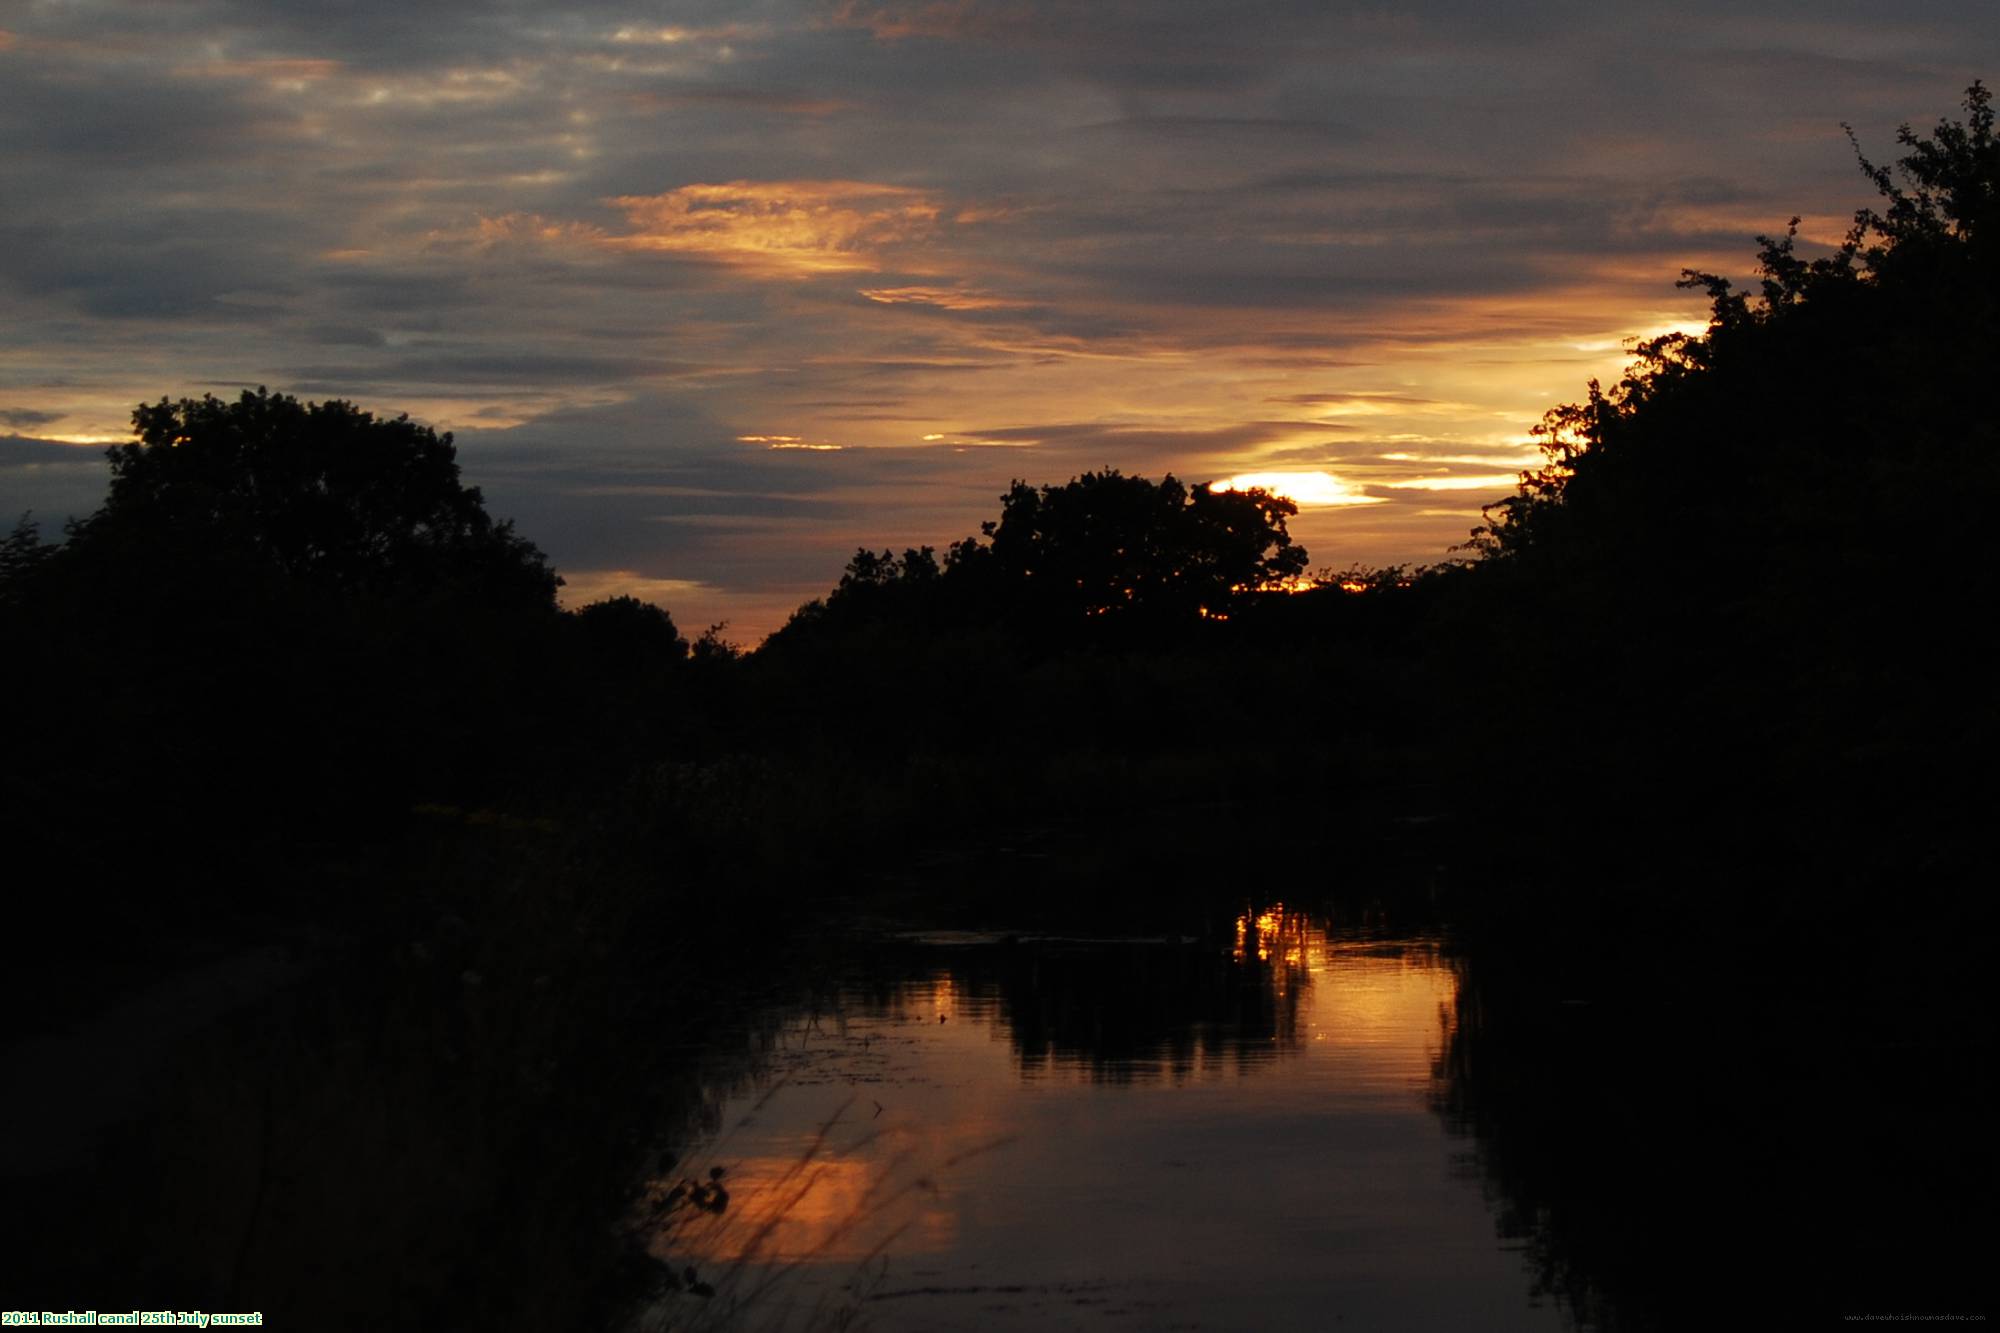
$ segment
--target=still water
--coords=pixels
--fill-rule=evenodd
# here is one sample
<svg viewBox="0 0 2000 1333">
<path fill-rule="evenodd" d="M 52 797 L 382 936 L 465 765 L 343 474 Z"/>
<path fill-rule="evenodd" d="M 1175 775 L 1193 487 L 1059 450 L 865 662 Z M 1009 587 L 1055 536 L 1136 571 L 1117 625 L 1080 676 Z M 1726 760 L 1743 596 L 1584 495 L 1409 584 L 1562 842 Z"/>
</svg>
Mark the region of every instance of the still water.
<svg viewBox="0 0 2000 1333">
<path fill-rule="evenodd" d="M 713 1167 L 728 1198 L 719 1212 L 674 1208 L 651 1250 L 718 1291 L 713 1298 L 670 1297 L 650 1322 L 774 1328 L 973 1329 L 1555 1329 L 1564 1321 L 1536 1296 L 1525 1256 L 1502 1240 L 1466 1149 L 1433 1108 L 1433 1072 L 1451 1020 L 1455 979 L 1431 940 L 1387 938 L 1328 916 L 1275 907 L 1204 940 L 912 934 L 869 949 L 817 1003 L 771 1019 L 757 1076 L 720 1099 L 714 1133 L 690 1147 L 673 1177 L 705 1183 Z"/>
</svg>

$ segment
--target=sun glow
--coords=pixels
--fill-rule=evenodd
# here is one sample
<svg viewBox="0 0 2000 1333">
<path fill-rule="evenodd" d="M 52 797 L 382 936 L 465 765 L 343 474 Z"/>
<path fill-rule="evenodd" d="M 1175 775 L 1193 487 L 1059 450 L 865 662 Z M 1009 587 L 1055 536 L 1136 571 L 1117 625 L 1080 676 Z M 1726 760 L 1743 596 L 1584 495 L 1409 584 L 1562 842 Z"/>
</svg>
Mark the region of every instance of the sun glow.
<svg viewBox="0 0 2000 1333">
<path fill-rule="evenodd" d="M 821 452 L 840 452 L 846 447 L 838 443 L 809 441 L 799 436 L 780 435 L 744 434 L 736 437 L 740 443 L 759 444 L 774 450 L 797 450 Z"/>
<path fill-rule="evenodd" d="M 1517 473 L 1499 474 L 1487 473 L 1423 477 L 1385 483 L 1393 489 L 1430 491 L 1493 490 L 1505 490 L 1513 488 L 1520 480 Z"/>
<path fill-rule="evenodd" d="M 1241 491 L 1261 489 L 1306 507 L 1350 506 L 1383 503 L 1383 498 L 1361 493 L 1330 473 L 1324 471 L 1274 472 L 1243 473 L 1211 482 L 1211 489 L 1217 491 Z"/>
</svg>

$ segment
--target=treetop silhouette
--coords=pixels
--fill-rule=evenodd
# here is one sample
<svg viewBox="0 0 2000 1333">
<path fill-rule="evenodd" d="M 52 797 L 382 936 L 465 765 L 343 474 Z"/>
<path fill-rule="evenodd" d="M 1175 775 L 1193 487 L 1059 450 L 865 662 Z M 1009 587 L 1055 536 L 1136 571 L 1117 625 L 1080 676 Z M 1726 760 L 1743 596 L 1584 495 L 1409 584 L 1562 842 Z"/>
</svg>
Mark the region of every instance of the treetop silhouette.
<svg viewBox="0 0 2000 1333">
<path fill-rule="evenodd" d="M 997 519 L 981 523 L 981 535 L 953 543 L 941 557 L 928 545 L 902 552 L 858 550 L 829 598 L 804 605 L 772 641 L 783 646 L 811 633 L 852 630 L 867 625 L 966 629 L 1006 625 L 1041 638 L 1073 636 L 1089 626 L 1187 626 L 1204 616 L 1221 617 L 1242 597 L 1289 584 L 1305 572 L 1308 557 L 1287 532 L 1286 520 L 1298 512 L 1295 502 L 1262 490 L 1216 491 L 1204 483 L 1189 487 L 1170 474 L 1157 481 L 1109 469 L 1085 473 L 1060 486 L 1013 482 Z"/>
<path fill-rule="evenodd" d="M 1109 469 L 1081 475 L 1065 485 L 1034 487 L 1017 480 L 1003 499 L 1000 519 L 981 524 L 989 543 L 962 542 L 951 551 L 949 564 L 995 576 L 1069 613 L 1095 617 L 1130 609 L 1180 616 L 1222 611 L 1236 595 L 1286 583 L 1306 570 L 1307 552 L 1292 543 L 1285 521 L 1298 513 L 1295 502 L 1262 490 L 1218 491 L 1203 483 L 1188 488 L 1170 473 L 1157 483 Z"/>
<path fill-rule="evenodd" d="M 1680 282 L 1710 295 L 1710 325 L 1702 335 L 1671 334 L 1638 345 L 1638 361 L 1609 390 L 1593 379 L 1584 402 L 1557 406 L 1538 425 L 1545 464 L 1524 476 L 1518 493 L 1494 505 L 1468 545 L 1485 561 L 1545 560 L 1625 569 L 1660 559 L 1665 532 L 1679 561 L 1739 573 L 1768 566 L 1774 546 L 1813 543 L 1785 558 L 1826 567 L 1877 560 L 1890 549 L 1916 560 L 1959 518 L 1956 497 L 1992 492 L 1996 420 L 1976 386 L 1990 379 L 2000 298 L 1994 217 L 2000 194 L 2000 154 L 1989 90 L 1976 81 L 1965 93 L 1965 122 L 1942 121 L 1928 137 L 1903 126 L 1898 140 L 1910 150 L 1891 170 L 1856 154 L 1887 207 L 1860 209 L 1843 242 L 1815 259 L 1797 253 L 1797 217 L 1782 236 L 1759 236 L 1757 293 L 1738 291 L 1726 277 L 1689 270 Z"/>
<path fill-rule="evenodd" d="M 309 404 L 259 388 L 229 403 L 211 396 L 139 406 L 133 414 L 136 441 L 112 447 L 110 491 L 103 509 L 74 527 L 71 544 L 81 552 L 114 548 L 136 558 L 251 574 L 330 591 L 397 596 L 458 596 L 492 605 L 552 609 L 559 580 L 536 547 L 486 512 L 480 490 L 462 485 L 451 436 L 399 417 L 385 420 L 339 399 Z"/>
</svg>

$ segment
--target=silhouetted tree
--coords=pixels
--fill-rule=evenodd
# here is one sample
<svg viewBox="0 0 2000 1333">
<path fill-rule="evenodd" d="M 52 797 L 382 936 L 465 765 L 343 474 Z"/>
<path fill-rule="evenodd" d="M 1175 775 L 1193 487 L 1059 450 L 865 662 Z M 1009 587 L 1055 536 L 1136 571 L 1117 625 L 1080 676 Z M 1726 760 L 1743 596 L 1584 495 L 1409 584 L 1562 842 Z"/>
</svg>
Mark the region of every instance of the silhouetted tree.
<svg viewBox="0 0 2000 1333">
<path fill-rule="evenodd" d="M 712 623 L 690 644 L 690 661 L 702 669 L 713 671 L 739 661 L 744 655 L 744 649 L 738 644 L 724 636 L 727 621 Z"/>
<path fill-rule="evenodd" d="M 644 679 L 682 665 L 689 655 L 689 643 L 679 633 L 668 611 L 630 596 L 616 596 L 582 606 L 570 614 L 588 653 L 600 668 L 625 678 Z"/>
<path fill-rule="evenodd" d="M 107 502 L 70 536 L 78 557 L 106 547 L 154 567 L 180 561 L 215 573 L 227 569 L 333 591 L 402 596 L 440 595 L 552 611 L 558 579 L 535 547 L 486 513 L 479 490 L 462 486 L 451 437 L 403 418 L 381 419 L 344 401 L 306 403 L 259 388 L 227 403 L 212 396 L 139 406 L 132 415 L 137 439 L 109 450 L 112 476 Z"/>
<path fill-rule="evenodd" d="M 231 880 L 249 887 L 276 846 L 374 837 L 421 800 L 493 800 L 540 778 L 568 720 L 558 716 L 562 667 L 555 577 L 536 548 L 487 514 L 478 491 L 462 484 L 450 439 L 404 419 L 382 420 L 345 402 L 310 404 L 259 389 L 228 403 L 211 397 L 143 405 L 134 412 L 135 441 L 112 449 L 106 503 L 50 548 L 22 526 L 0 551 L 0 637 L 19 648 L 0 658 L 6 693 L 41 702 L 15 739 L 45 762 L 9 793 L 7 815 L 28 863 L 98 869 L 121 897 L 147 897 L 129 864 L 203 863 L 202 884 L 226 897 Z"/>
<path fill-rule="evenodd" d="M 0 539 L 0 605 L 17 595 L 28 578 L 56 548 L 41 541 L 38 527 L 31 514 L 24 513 L 7 536 Z"/>
<path fill-rule="evenodd" d="M 860 594 L 868 589 L 892 586 L 922 586 L 934 583 L 942 575 L 933 547 L 905 549 L 900 560 L 887 550 L 878 555 L 865 548 L 860 548 L 845 569 L 834 594 Z"/>
<path fill-rule="evenodd" d="M 941 561 L 933 547 L 856 552 L 829 596 L 802 605 L 764 647 L 767 660 L 807 651 L 839 651 L 862 634 L 880 651 L 904 652 L 894 642 L 924 640 L 926 652 L 945 652 L 945 640 L 988 660 L 1004 639 L 1011 649 L 1054 648 L 1136 631 L 1142 638 L 1191 633 L 1204 615 L 1222 620 L 1243 599 L 1299 579 L 1308 555 L 1290 539 L 1285 520 L 1297 512 L 1294 502 L 1262 491 L 1215 491 L 1205 484 L 1188 488 L 1170 474 L 1157 482 L 1113 470 L 1084 474 L 1060 486 L 1033 486 L 1017 480 L 1002 498 L 1001 516 L 946 550 Z"/>
<path fill-rule="evenodd" d="M 933 623 L 940 611 L 942 572 L 933 548 L 907 549 L 900 560 L 888 549 L 879 554 L 861 547 L 846 566 L 835 588 L 824 598 L 815 598 L 797 608 L 773 638 L 782 653 L 798 643 L 831 635 L 850 635 L 864 626 L 903 632 L 918 632 Z"/>
<path fill-rule="evenodd" d="M 1989 92 L 1975 82 L 1962 120 L 1897 136 L 1907 152 L 1892 169 L 1860 159 L 1880 198 L 1839 242 L 1814 252 L 1790 229 L 1761 238 L 1751 290 L 1710 273 L 1684 275 L 1712 304 L 1705 333 L 1651 340 L 1623 379 L 1544 419 L 1545 462 L 1475 535 L 1476 563 L 1446 589 L 1465 665 L 1437 699 L 1460 712 L 1462 809 L 1489 817 L 1460 929 L 1475 945 L 1439 1068 L 1453 1115 L 1470 1112 L 1487 1167 L 1583 1323 L 1651 1328 L 1697 1323 L 1681 1274 L 1645 1262 L 1698 1211 L 1722 1258 L 1792 1275 L 1781 1319 L 1795 1322 L 1922 1299 L 1973 1309 L 1989 1285 L 1967 1194 L 1938 1184 L 1992 1171 L 1973 1070 L 1989 1065 L 1990 829 L 2000 728 L 1990 652 L 1976 634 L 2000 595 L 1988 534 L 2000 495 L 2000 423 L 1991 387 L 2000 357 L 2000 154 Z M 1836 1107 L 1803 1141 L 1781 1125 L 1803 1103 Z M 1630 1170 L 1605 1170 L 1630 1143 L 1670 1145 Z M 1743 1074 L 1689 1081 L 1683 1071 L 1733 1064 Z M 1738 1213 L 1715 1224 L 1717 1189 Z M 1736 1089 L 1724 1110 L 1706 1088 Z M 1559 995 L 1595 1000 L 1567 1012 Z"/>
<path fill-rule="evenodd" d="M 988 543 L 960 542 L 947 555 L 947 577 L 992 588 L 1014 600 L 1066 618 L 1134 614 L 1178 619 L 1223 611 L 1236 597 L 1297 578 L 1306 567 L 1307 553 L 1292 543 L 1285 522 L 1298 511 L 1294 502 L 1262 491 L 1215 491 L 1204 483 L 1188 488 L 1170 474 L 1157 483 L 1110 469 L 1081 475 L 1063 486 L 1034 487 L 1018 480 L 1003 499 L 1000 519 L 981 524 Z"/>
<path fill-rule="evenodd" d="M 1938 832 L 1990 805 L 1993 784 L 1954 776 L 1983 769 L 2000 733 L 1984 659 L 1967 630 L 2000 591 L 1984 542 L 2000 492 L 2000 421 L 1988 386 L 2000 357 L 2000 273 L 1993 221 L 2000 166 L 1990 95 L 1975 83 L 1965 96 L 1966 120 L 1899 135 L 1908 152 L 1892 171 L 1861 160 L 1886 205 L 1860 211 L 1845 239 L 1816 256 L 1801 255 L 1796 230 L 1761 239 L 1753 294 L 1712 273 L 1684 275 L 1712 301 L 1706 332 L 1649 341 L 1626 376 L 1548 414 L 1541 426 L 1546 461 L 1475 535 L 1477 614 L 1465 627 L 1489 652 L 1460 692 L 1489 715 L 1513 715 L 1506 766 L 1520 789 L 1565 791 L 1573 830 L 1605 829 L 1613 840 L 1693 828 L 1733 857 L 1812 858 L 1857 883 L 1885 873 L 1901 844 L 1927 845 L 1935 869 L 1970 847 Z"/>
<path fill-rule="evenodd" d="M 1711 322 L 1704 336 L 1673 334 L 1639 345 L 1639 362 L 1609 391 L 1593 380 L 1586 401 L 1555 407 L 1538 427 L 1546 462 L 1474 532 L 1473 549 L 1491 561 L 1545 555 L 1573 563 L 1602 559 L 1608 546 L 1653 548 L 1661 518 L 1693 517 L 1697 524 L 1673 530 L 1683 559 L 1721 537 L 1783 532 L 1788 520 L 1815 518 L 1797 498 L 1831 488 L 1860 503 L 1846 536 L 1874 545 L 1867 491 L 1928 485 L 1943 464 L 1967 464 L 1983 480 L 1994 466 L 1995 417 L 1975 386 L 1989 377 L 2000 294 L 1994 216 L 2000 194 L 2000 152 L 1989 91 L 1976 81 L 1966 93 L 1966 122 L 1941 121 L 1928 139 L 1903 126 L 1898 140 L 1912 150 L 1891 171 L 1857 153 L 1863 171 L 1888 204 L 1885 212 L 1862 208 L 1841 245 L 1812 261 L 1796 254 L 1797 217 L 1782 237 L 1759 236 L 1759 294 L 1753 299 L 1722 276 L 1689 270 L 1680 284 L 1709 292 Z"/>
</svg>

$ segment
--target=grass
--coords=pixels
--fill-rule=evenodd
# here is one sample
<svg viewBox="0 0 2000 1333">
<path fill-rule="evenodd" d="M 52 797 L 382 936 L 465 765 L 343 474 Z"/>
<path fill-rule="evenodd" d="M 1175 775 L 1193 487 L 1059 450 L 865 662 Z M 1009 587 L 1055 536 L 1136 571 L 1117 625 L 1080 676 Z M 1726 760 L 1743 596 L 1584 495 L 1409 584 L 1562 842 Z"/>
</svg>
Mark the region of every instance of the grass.
<svg viewBox="0 0 2000 1333">
<path fill-rule="evenodd" d="M 106 1089 L 133 1102 L 91 1158 L 36 1176 L 10 1225 L 10 1248 L 36 1280 L 17 1294 L 36 1308 L 259 1309 L 279 1327 L 600 1328 L 626 1287 L 615 1220 L 655 1141 L 692 1122 L 701 1095 L 684 1048 L 734 1002 L 740 964 L 702 945 L 715 929 L 716 904 L 688 891 L 687 877 L 603 854 L 587 829 L 467 821 L 329 879 L 370 902 L 347 913 L 305 979 L 180 1043 L 167 1069 L 142 1089 L 120 1089 L 110 1069 Z"/>
<path fill-rule="evenodd" d="M 627 1333 L 700 1333 L 705 1330 L 738 1329 L 766 1333 L 825 1333 L 862 1327 L 868 1301 L 888 1275 L 894 1244 L 915 1224 L 909 1205 L 939 1195 L 939 1174 L 1010 1141 L 1003 1137 L 929 1163 L 915 1147 L 896 1146 L 869 1167 L 865 1187 L 827 1212 L 820 1208 L 838 1160 L 869 1156 L 879 1146 L 907 1136 L 907 1129 L 855 1118 L 859 1097 L 846 1100 L 821 1123 L 780 1173 L 739 1197 L 728 1193 L 729 1168 L 718 1164 L 692 1176 L 667 1173 L 648 1181 L 630 1216 L 630 1226 L 658 1267 L 653 1299 L 630 1325 Z M 802 1213 L 819 1213 L 805 1249 L 784 1249 L 779 1234 Z M 787 1086 L 783 1077 L 772 1081 L 745 1115 L 752 1118 Z M 728 1134 L 704 1149 L 710 1158 L 727 1158 Z"/>
</svg>

